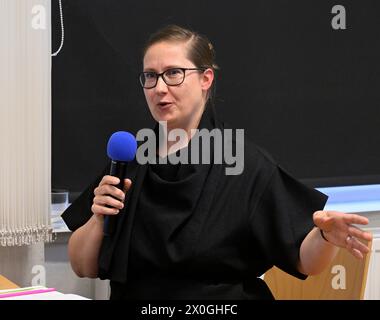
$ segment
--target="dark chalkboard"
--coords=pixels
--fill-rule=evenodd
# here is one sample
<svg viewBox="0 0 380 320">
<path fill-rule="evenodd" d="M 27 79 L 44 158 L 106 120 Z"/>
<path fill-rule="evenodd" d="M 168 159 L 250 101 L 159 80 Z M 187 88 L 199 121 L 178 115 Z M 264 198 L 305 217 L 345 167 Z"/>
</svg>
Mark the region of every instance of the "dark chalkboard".
<svg viewBox="0 0 380 320">
<path fill-rule="evenodd" d="M 332 1 L 299 0 L 221 1 L 187 0 L 176 1 L 64 0 L 63 5 L 65 40 L 63 48 L 59 55 L 53 58 L 52 82 L 53 98 L 53 160 L 52 183 L 54 187 L 66 188 L 73 192 L 79 192 L 101 171 L 107 160 L 105 150 L 108 138 L 114 131 L 125 130 L 135 133 L 138 129 L 153 126 L 137 76 L 142 67 L 140 51 L 149 34 L 165 24 L 175 23 L 208 35 L 217 51 L 217 62 L 221 69 L 218 74 L 216 107 L 219 115 L 237 128 L 244 128 L 251 139 L 272 154 L 274 158 L 298 178 L 313 186 L 324 186 L 380 183 L 380 28 L 379 24 L 380 6 L 379 1 L 339 1 L 346 11 L 346 29 L 334 30 L 330 22 L 336 14 L 330 12 L 336 3 Z M 58 46 L 61 37 L 58 1 L 52 0 L 52 38 L 53 52 Z"/>
</svg>

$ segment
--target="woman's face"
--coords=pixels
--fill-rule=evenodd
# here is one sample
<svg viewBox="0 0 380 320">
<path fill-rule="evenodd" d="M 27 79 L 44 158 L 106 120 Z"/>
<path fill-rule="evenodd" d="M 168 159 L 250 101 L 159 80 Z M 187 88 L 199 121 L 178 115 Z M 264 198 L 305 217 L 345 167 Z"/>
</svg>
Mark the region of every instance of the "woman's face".
<svg viewBox="0 0 380 320">
<path fill-rule="evenodd" d="M 208 89 L 211 87 L 214 75 L 212 69 L 208 69 L 204 72 L 195 70 L 189 70 L 185 71 L 185 78 L 183 83 L 177 86 L 168 86 L 159 76 L 156 87 L 149 89 L 143 89 L 151 114 L 156 121 L 167 121 L 168 128 L 181 128 L 186 130 L 197 127 L 205 106 Z M 197 68 L 187 57 L 187 48 L 186 43 L 180 42 L 160 42 L 150 46 L 144 57 L 143 65 L 144 72 L 151 71 L 157 73 L 161 73 L 169 69 L 177 67 L 182 68 Z"/>
</svg>

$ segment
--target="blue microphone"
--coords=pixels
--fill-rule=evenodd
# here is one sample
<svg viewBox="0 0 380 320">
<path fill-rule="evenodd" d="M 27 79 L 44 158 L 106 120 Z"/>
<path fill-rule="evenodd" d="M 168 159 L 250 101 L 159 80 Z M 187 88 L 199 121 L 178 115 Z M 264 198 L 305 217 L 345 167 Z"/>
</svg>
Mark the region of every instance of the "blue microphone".
<svg viewBox="0 0 380 320">
<path fill-rule="evenodd" d="M 120 183 L 116 187 L 123 190 L 127 163 L 133 160 L 135 157 L 137 149 L 137 143 L 135 137 L 131 133 L 123 131 L 120 131 L 113 133 L 109 139 L 107 146 L 107 155 L 111 160 L 110 175 L 116 177 L 120 179 Z M 105 236 L 111 236 L 114 232 L 116 228 L 117 223 L 118 215 L 113 216 L 109 215 L 105 215 L 103 232 Z"/>
</svg>

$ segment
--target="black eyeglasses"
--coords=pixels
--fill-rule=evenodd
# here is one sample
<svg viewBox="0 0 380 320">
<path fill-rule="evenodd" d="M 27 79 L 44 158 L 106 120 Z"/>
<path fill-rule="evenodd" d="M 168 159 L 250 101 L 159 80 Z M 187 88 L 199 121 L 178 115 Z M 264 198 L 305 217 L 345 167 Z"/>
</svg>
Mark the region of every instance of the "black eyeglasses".
<svg viewBox="0 0 380 320">
<path fill-rule="evenodd" d="M 154 88 L 157 84 L 159 77 L 162 77 L 163 81 L 169 86 L 177 86 L 183 83 L 185 78 L 185 72 L 188 70 L 196 70 L 204 72 L 207 68 L 171 68 L 159 74 L 158 73 L 149 71 L 147 72 L 143 72 L 139 75 L 139 79 L 141 84 L 143 88 L 148 89 Z"/>
</svg>

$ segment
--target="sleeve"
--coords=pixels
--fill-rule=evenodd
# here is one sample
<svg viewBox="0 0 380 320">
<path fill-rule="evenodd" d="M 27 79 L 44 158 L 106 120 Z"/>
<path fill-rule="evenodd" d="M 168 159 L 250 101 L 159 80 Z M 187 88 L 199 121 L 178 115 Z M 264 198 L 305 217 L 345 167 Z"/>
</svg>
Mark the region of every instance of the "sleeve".
<svg viewBox="0 0 380 320">
<path fill-rule="evenodd" d="M 72 231 L 74 231 L 83 225 L 91 218 L 92 214 L 91 207 L 93 202 L 94 194 L 94 190 L 100 182 L 103 176 L 109 173 L 110 165 L 109 163 L 101 174 L 89 185 L 71 205 L 65 210 L 61 216 L 68 228 Z"/>
<path fill-rule="evenodd" d="M 280 166 L 276 165 L 274 171 L 261 196 L 255 209 L 251 214 L 250 222 L 254 237 L 266 257 L 268 264 L 273 265 L 294 276 L 301 279 L 305 279 L 308 277 L 300 273 L 297 269 L 300 247 L 303 240 L 314 226 L 312 217 L 314 212 L 319 210 L 323 210 L 328 197 L 324 194 L 314 189 L 303 184 L 294 178 Z"/>
</svg>

